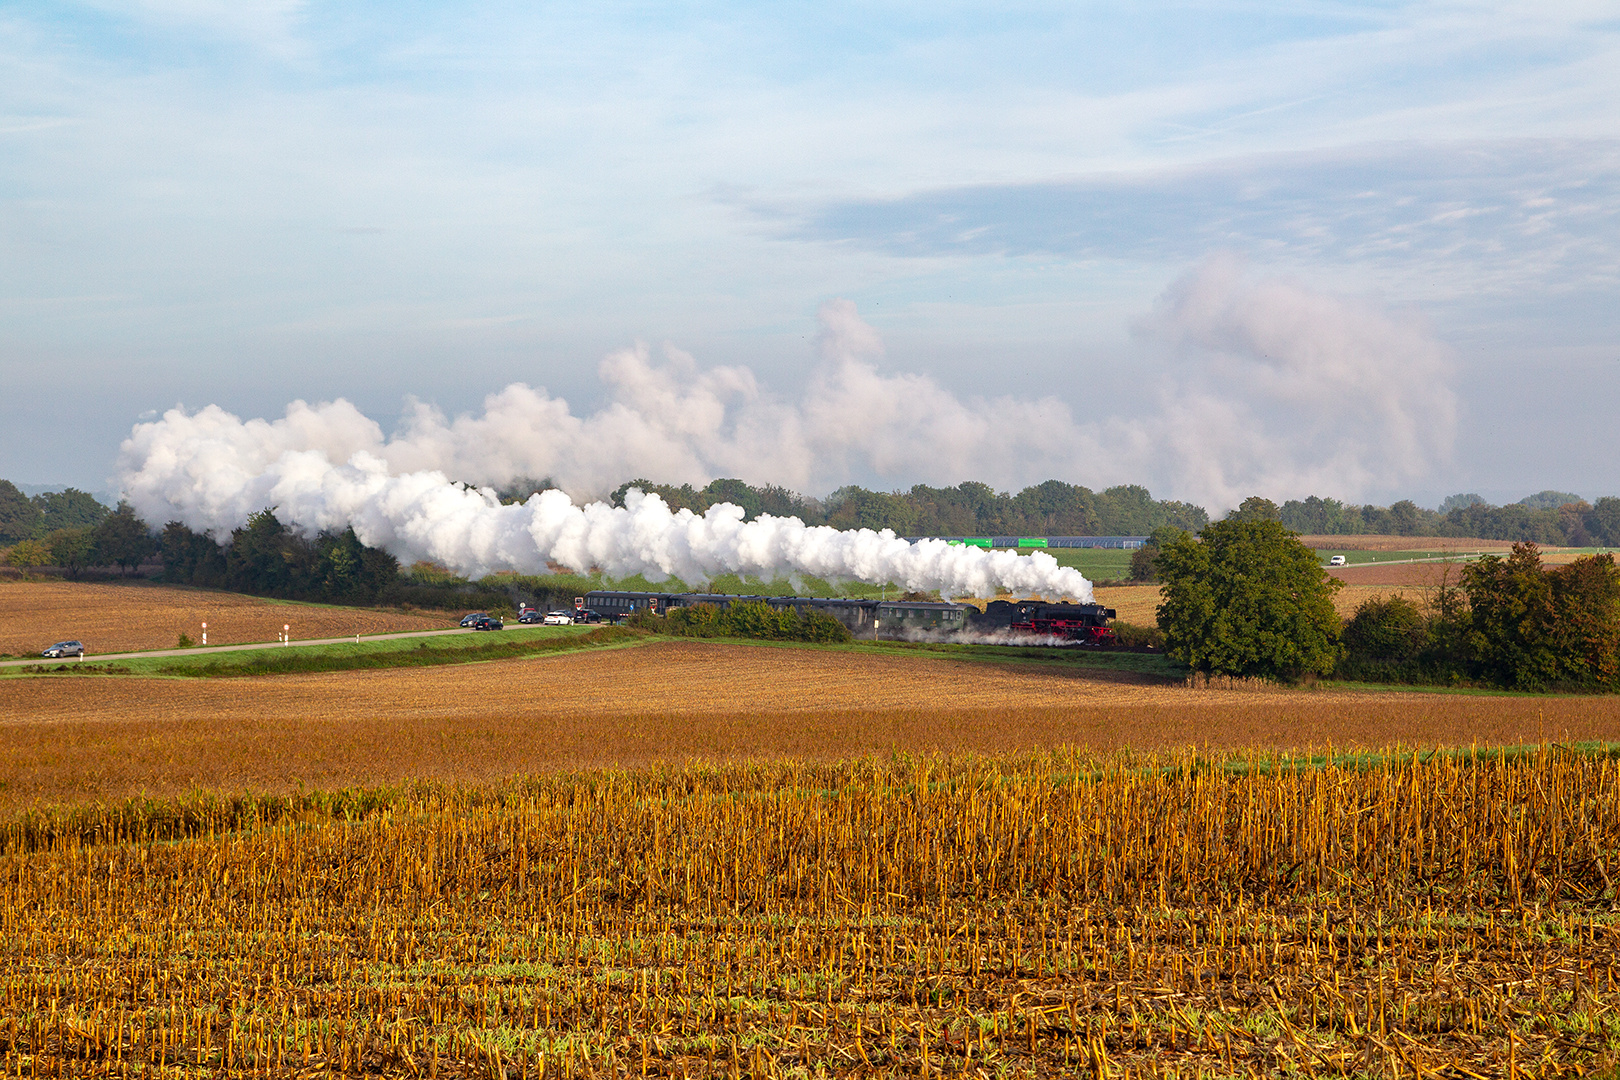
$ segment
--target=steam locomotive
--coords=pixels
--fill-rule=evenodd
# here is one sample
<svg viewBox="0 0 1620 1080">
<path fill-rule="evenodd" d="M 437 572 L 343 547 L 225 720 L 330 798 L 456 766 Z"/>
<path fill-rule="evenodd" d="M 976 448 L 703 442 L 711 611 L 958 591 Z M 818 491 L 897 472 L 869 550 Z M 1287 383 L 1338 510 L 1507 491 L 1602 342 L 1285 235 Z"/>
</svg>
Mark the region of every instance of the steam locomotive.
<svg viewBox="0 0 1620 1080">
<path fill-rule="evenodd" d="M 591 591 L 577 605 L 616 621 L 640 611 L 665 612 L 675 608 L 706 604 L 722 608 L 739 601 L 758 601 L 777 609 L 793 608 L 801 613 L 819 612 L 841 622 L 860 640 L 921 640 L 982 639 L 1026 642 L 1029 638 L 1042 639 L 1040 643 L 1103 646 L 1115 644 L 1115 635 L 1108 622 L 1116 617 L 1115 610 L 1098 604 L 1049 603 L 1035 600 L 990 602 L 983 611 L 969 604 L 898 600 L 894 601 L 692 593 Z"/>
</svg>

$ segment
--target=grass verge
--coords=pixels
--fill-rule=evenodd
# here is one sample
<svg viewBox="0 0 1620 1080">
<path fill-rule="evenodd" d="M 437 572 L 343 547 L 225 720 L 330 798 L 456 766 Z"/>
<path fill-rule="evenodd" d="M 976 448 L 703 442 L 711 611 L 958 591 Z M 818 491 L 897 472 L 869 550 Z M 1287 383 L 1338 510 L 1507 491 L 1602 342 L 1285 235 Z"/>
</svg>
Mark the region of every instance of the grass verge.
<svg viewBox="0 0 1620 1080">
<path fill-rule="evenodd" d="M 181 678 L 221 678 L 431 666 L 517 658 L 646 642 L 651 635 L 626 627 L 602 626 L 594 628 L 526 628 L 503 631 L 499 637 L 475 635 L 377 640 L 348 643 L 122 660 L 104 663 L 71 662 L 53 666 L 12 669 L 6 677 L 50 675 L 122 675 Z"/>
</svg>

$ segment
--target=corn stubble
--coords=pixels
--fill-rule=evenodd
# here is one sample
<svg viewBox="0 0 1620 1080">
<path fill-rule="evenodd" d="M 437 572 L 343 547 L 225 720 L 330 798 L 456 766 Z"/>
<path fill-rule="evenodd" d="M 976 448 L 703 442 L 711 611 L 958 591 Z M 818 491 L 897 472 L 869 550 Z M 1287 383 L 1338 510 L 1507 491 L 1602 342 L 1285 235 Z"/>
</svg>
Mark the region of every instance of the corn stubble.
<svg viewBox="0 0 1620 1080">
<path fill-rule="evenodd" d="M 221 801 L 34 813 L 9 824 L 0 861 L 0 1071 L 9 1076 L 860 1076 L 1577 1075 L 1613 1063 L 1620 1048 L 1615 872 L 1620 839 L 1620 770 L 1612 756 L 1546 747 L 1520 755 L 1390 756 L 1364 763 L 1160 755 L 900 759 L 571 774 L 478 788 L 422 787 L 377 795 Z"/>
</svg>

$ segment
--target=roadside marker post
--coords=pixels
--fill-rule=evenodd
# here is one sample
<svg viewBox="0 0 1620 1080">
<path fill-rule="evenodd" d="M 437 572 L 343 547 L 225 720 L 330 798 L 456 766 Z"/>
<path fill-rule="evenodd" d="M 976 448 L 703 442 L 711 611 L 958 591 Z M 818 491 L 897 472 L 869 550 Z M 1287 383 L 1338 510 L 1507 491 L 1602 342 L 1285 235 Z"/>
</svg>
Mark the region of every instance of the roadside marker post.
<svg viewBox="0 0 1620 1080">
<path fill-rule="evenodd" d="M 206 647 L 207 643 L 207 622 L 201 623 L 202 629 L 202 637 L 201 644 Z"/>
<path fill-rule="evenodd" d="M 284 624 L 283 630 L 282 641 L 284 647 L 288 645 L 290 638 L 290 624 Z"/>
</svg>

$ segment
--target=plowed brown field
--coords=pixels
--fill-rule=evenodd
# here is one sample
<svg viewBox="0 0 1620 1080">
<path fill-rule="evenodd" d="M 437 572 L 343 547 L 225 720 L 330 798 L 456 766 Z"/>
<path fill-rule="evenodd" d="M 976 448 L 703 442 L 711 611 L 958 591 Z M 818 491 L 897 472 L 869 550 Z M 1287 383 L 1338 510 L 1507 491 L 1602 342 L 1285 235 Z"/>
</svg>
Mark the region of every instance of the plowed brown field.
<svg viewBox="0 0 1620 1080">
<path fill-rule="evenodd" d="M 1239 692 L 1105 682 L 1037 667 L 692 642 L 455 667 L 211 681 L 44 677 L 0 681 L 0 806 L 182 792 L 193 788 L 269 790 L 395 782 L 416 777 L 475 780 L 568 767 L 765 757 L 844 758 L 901 751 L 1000 751 L 1072 745 L 1095 748 L 1206 745 L 1225 748 L 1513 743 L 1550 739 L 1620 739 L 1620 698 L 1485 697 L 1308 691 Z"/>
<path fill-rule="evenodd" d="M 242 595 L 144 583 L 0 582 L 0 654 L 33 655 L 57 640 L 82 639 L 92 653 L 173 648 L 181 632 L 200 640 L 202 622 L 207 622 L 209 645 L 275 640 L 286 624 L 294 638 L 312 638 L 441 628 L 456 625 L 449 614 L 415 614 L 276 602 Z"/>
<path fill-rule="evenodd" d="M 1328 569 L 1329 575 L 1349 585 L 1418 588 L 1438 586 L 1445 577 L 1454 585 L 1459 584 L 1463 562 L 1422 562 L 1414 563 L 1369 564 Z"/>
</svg>

